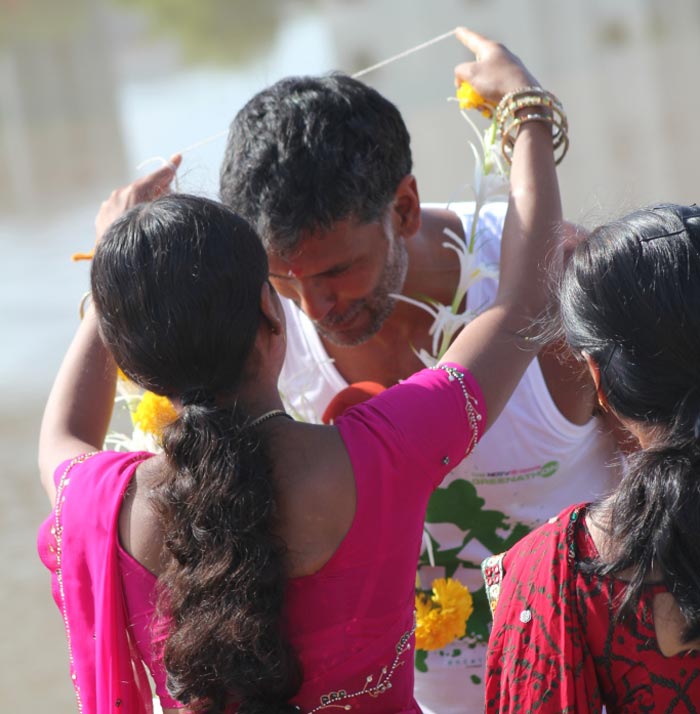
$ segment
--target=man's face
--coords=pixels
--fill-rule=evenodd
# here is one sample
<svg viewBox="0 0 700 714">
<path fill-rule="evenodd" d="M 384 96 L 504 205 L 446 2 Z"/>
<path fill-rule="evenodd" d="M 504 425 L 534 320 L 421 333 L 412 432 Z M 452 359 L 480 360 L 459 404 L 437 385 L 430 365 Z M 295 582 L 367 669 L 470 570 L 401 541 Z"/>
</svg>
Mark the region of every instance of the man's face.
<svg viewBox="0 0 700 714">
<path fill-rule="evenodd" d="M 297 250 L 290 256 L 269 255 L 270 279 L 279 294 L 292 300 L 310 317 L 319 333 L 327 340 L 338 345 L 351 346 L 363 343 L 377 333 L 393 309 L 394 301 L 389 294 L 400 292 L 403 287 L 408 261 L 404 239 L 393 237 L 389 220 L 364 223 L 349 219 L 335 223 L 330 230 L 313 232 L 303 238 Z"/>
</svg>

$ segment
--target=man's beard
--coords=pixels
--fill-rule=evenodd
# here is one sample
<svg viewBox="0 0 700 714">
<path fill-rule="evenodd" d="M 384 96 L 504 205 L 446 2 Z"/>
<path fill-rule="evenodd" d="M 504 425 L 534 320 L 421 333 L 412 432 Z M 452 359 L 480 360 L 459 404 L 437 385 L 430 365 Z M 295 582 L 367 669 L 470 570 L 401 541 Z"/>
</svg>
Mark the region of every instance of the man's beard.
<svg viewBox="0 0 700 714">
<path fill-rule="evenodd" d="M 396 300 L 390 296 L 402 291 L 408 268 L 408 254 L 405 243 L 402 238 L 394 236 L 389 220 L 384 220 L 384 233 L 389 245 L 387 259 L 377 286 L 370 295 L 353 303 L 343 315 L 332 315 L 314 323 L 318 333 L 328 341 L 339 346 L 355 346 L 365 342 L 378 333 L 385 321 L 393 311 Z M 333 329 L 351 321 L 363 311 L 369 316 L 369 321 L 360 332 L 347 331 L 347 333 Z"/>
</svg>

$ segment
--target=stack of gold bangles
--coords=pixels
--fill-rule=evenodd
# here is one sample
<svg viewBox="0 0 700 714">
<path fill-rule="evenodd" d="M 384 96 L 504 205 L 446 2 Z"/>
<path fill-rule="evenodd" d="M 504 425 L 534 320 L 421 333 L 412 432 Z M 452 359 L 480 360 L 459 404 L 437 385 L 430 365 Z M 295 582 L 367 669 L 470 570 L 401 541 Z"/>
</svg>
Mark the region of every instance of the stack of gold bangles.
<svg viewBox="0 0 700 714">
<path fill-rule="evenodd" d="M 553 149 L 555 154 L 555 163 L 559 164 L 567 152 L 569 144 L 568 133 L 568 122 L 561 103 L 552 93 L 537 86 L 531 86 L 518 89 L 506 94 L 501 100 L 496 108 L 496 119 L 501 137 L 501 149 L 504 157 L 509 164 L 512 159 L 513 150 L 520 126 L 531 121 L 540 121 L 550 124 L 552 128 Z"/>
</svg>

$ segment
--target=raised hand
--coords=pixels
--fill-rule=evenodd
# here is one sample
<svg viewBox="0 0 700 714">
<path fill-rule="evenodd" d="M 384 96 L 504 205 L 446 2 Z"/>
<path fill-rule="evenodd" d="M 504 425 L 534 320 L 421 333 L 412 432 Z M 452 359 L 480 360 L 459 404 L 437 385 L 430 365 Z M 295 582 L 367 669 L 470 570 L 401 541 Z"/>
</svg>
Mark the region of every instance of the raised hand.
<svg viewBox="0 0 700 714">
<path fill-rule="evenodd" d="M 95 220 L 96 238 L 98 242 L 112 223 L 131 207 L 138 204 L 154 200 L 160 196 L 170 192 L 170 185 L 182 160 L 181 154 L 176 154 L 171 157 L 169 162 L 155 171 L 113 191 L 109 197 L 102 203 Z"/>
<path fill-rule="evenodd" d="M 466 28 L 458 28 L 456 37 L 475 54 L 475 60 L 457 65 L 454 70 L 456 86 L 466 81 L 490 104 L 497 105 L 504 95 L 516 89 L 529 86 L 539 86 L 538 82 L 524 65 L 519 58 L 502 45 Z"/>
</svg>

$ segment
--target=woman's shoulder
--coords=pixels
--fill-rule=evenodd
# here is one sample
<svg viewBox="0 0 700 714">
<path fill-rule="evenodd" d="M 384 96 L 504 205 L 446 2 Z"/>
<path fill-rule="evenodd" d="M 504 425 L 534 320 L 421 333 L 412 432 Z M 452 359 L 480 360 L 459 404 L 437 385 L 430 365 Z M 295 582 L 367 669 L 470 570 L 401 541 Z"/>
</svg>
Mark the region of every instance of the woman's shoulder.
<svg viewBox="0 0 700 714">
<path fill-rule="evenodd" d="M 401 472 L 404 485 L 410 480 L 409 473 L 415 472 L 417 478 L 434 488 L 473 448 L 483 434 L 486 421 L 485 403 L 479 386 L 469 372 L 456 364 L 443 364 L 436 368 L 421 370 L 407 379 L 366 401 L 347 410 L 336 422 L 353 461 L 371 465 L 378 458 L 386 459 Z"/>
<path fill-rule="evenodd" d="M 54 471 L 54 482 L 57 488 L 63 488 L 74 478 L 82 480 L 84 473 L 86 478 L 93 479 L 101 477 L 113 478 L 115 471 L 121 473 L 125 470 L 152 456 L 151 452 L 122 452 L 107 450 L 98 450 L 91 452 L 86 452 L 66 459 L 57 465 Z"/>
<path fill-rule="evenodd" d="M 588 503 L 579 503 L 568 506 L 536 528 L 503 554 L 508 562 L 514 563 L 524 560 L 530 560 L 541 548 L 560 548 L 565 545 L 569 550 L 568 555 L 573 561 L 576 557 L 575 552 L 576 534 L 579 528 L 584 522 L 584 517 L 588 507 Z"/>
<path fill-rule="evenodd" d="M 586 504 L 576 504 L 566 508 L 530 533 L 505 552 L 491 556 L 483 561 L 481 568 L 487 596 L 493 614 L 504 590 L 510 591 L 516 589 L 530 597 L 537 593 L 541 595 L 553 589 L 559 589 L 567 573 L 573 566 L 576 560 L 576 533 L 586 509 Z"/>
</svg>

